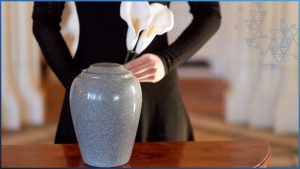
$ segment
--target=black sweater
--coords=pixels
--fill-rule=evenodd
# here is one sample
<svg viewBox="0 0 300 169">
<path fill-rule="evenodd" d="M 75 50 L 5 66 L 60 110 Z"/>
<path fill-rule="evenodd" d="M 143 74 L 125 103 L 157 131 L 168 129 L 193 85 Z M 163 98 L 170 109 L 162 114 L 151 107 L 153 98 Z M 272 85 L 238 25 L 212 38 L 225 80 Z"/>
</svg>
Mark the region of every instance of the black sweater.
<svg viewBox="0 0 300 169">
<path fill-rule="evenodd" d="M 127 23 L 120 18 L 120 2 L 76 2 L 76 6 L 79 19 L 80 33 L 78 48 L 73 59 L 60 32 L 61 15 L 64 7 L 64 2 L 35 2 L 33 14 L 33 32 L 38 42 L 46 60 L 49 65 L 66 89 L 66 94 L 62 109 L 60 120 L 56 136 L 55 143 L 75 143 L 76 139 L 71 118 L 68 96 L 70 87 L 74 78 L 80 73 L 82 69 L 86 68 L 91 64 L 97 62 L 114 62 L 123 64 L 126 53 L 126 41 Z M 219 2 L 189 2 L 191 15 L 193 15 L 193 19 L 191 23 L 177 39 L 174 43 L 168 45 L 166 34 L 162 35 L 156 37 L 143 53 L 153 53 L 159 56 L 163 61 L 166 72 L 165 77 L 160 81 L 156 83 L 142 83 L 143 100 L 142 111 L 136 141 L 176 141 L 193 140 L 193 135 L 190 122 L 180 96 L 178 84 L 178 80 L 176 68 L 188 59 L 205 44 L 210 37 L 216 32 L 220 25 L 221 18 Z M 169 5 L 168 1 L 163 3 Z"/>
</svg>

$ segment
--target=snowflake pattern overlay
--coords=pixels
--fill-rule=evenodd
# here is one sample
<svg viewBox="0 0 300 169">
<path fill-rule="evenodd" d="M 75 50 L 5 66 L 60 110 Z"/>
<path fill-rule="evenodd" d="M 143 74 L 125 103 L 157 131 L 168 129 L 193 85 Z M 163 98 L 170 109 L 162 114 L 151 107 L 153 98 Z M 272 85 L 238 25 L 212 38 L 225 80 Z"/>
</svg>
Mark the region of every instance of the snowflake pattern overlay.
<svg viewBox="0 0 300 169">
<path fill-rule="evenodd" d="M 295 52 L 295 50 L 290 50 L 291 48 L 298 49 L 298 28 L 296 24 L 289 25 L 284 19 L 281 19 L 279 28 L 273 28 L 269 29 L 267 33 L 263 31 L 262 26 L 269 11 L 264 10 L 263 7 L 262 2 L 255 2 L 256 10 L 248 11 L 249 13 L 250 19 L 246 21 L 247 30 L 250 36 L 244 38 L 246 42 L 248 47 L 252 48 L 259 56 L 259 67 L 263 69 L 281 69 L 284 64 L 285 59 L 289 57 L 293 57 L 298 61 L 298 52 Z M 240 6 L 239 11 L 242 11 L 242 8 Z"/>
</svg>

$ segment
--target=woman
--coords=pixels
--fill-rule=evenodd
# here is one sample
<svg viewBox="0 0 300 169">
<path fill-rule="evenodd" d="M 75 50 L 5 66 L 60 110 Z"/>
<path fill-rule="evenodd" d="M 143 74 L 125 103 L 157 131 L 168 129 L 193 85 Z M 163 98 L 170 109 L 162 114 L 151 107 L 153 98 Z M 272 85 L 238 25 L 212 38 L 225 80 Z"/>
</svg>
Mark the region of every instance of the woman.
<svg viewBox="0 0 300 169">
<path fill-rule="evenodd" d="M 140 57 L 123 65 L 136 76 L 141 83 L 143 98 L 142 110 L 137 134 L 136 141 L 191 141 L 194 139 L 191 124 L 179 92 L 178 79 L 176 68 L 183 63 L 195 53 L 217 30 L 220 25 L 221 20 L 219 2 L 189 2 L 190 7 L 190 11 L 193 16 L 193 20 L 173 44 L 168 45 L 166 34 L 156 37 L 141 55 Z M 80 72 L 91 64 L 97 62 L 113 62 L 123 64 L 126 52 L 126 41 L 127 23 L 120 18 L 120 2 L 76 2 L 76 6 L 79 19 L 80 33 L 80 38 L 77 51 L 73 60 L 60 32 L 61 15 L 64 7 L 64 2 L 35 2 L 33 14 L 33 31 L 47 62 L 66 89 L 65 97 L 55 139 L 55 143 L 75 143 L 77 142 L 71 117 L 69 102 L 69 92 L 72 81 Z M 163 4 L 169 5 L 168 1 Z"/>
</svg>

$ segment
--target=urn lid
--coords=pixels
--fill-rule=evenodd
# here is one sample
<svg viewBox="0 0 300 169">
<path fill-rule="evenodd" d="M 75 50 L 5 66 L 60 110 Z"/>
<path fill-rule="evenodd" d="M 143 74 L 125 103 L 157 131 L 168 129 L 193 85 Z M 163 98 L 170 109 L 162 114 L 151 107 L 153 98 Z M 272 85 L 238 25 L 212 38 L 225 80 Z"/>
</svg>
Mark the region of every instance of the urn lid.
<svg viewBox="0 0 300 169">
<path fill-rule="evenodd" d="M 102 62 L 100 63 L 95 63 L 89 66 L 85 71 L 86 73 L 90 73 L 104 75 L 111 75 L 122 74 L 126 74 L 130 72 L 121 65 L 117 63 Z"/>
<path fill-rule="evenodd" d="M 103 62 L 99 63 L 95 63 L 91 65 L 86 69 L 82 70 L 81 74 L 79 76 L 83 77 L 92 78 L 97 78 L 95 79 L 102 78 L 108 78 L 110 79 L 114 77 L 113 75 L 120 75 L 126 77 L 128 77 L 128 75 L 131 75 L 130 71 L 129 71 L 122 66 L 123 65 L 116 63 Z"/>
</svg>

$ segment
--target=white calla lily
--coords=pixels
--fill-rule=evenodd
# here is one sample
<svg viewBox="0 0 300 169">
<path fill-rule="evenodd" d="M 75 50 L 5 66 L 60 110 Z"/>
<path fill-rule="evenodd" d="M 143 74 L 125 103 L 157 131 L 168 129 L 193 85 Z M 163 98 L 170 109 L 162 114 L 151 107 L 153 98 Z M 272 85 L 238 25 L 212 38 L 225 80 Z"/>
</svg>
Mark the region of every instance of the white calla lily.
<svg viewBox="0 0 300 169">
<path fill-rule="evenodd" d="M 149 25 L 146 30 L 143 31 L 138 42 L 135 52 L 139 54 L 140 53 L 150 44 L 155 37 L 157 35 L 161 35 L 169 31 L 173 28 L 174 24 L 174 19 L 173 12 L 166 6 L 158 3 L 154 3 L 150 5 L 151 15 L 151 20 Z"/>
<path fill-rule="evenodd" d="M 150 7 L 149 3 L 144 1 L 140 2 L 135 2 L 123 1 L 122 3 L 121 1 L 120 12 L 121 18 L 126 21 L 128 25 L 127 36 L 126 42 L 128 51 L 129 50 L 133 50 L 135 46 L 138 39 L 139 35 L 140 32 L 148 27 L 151 15 Z"/>
</svg>

